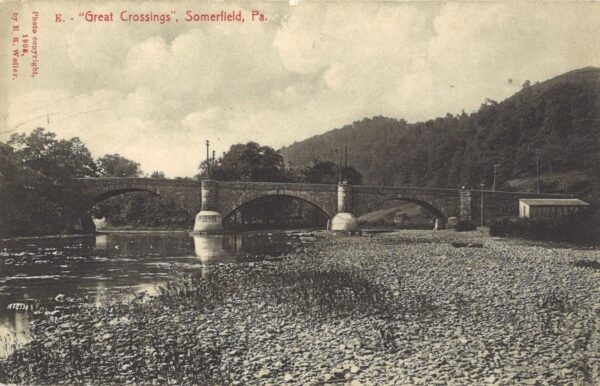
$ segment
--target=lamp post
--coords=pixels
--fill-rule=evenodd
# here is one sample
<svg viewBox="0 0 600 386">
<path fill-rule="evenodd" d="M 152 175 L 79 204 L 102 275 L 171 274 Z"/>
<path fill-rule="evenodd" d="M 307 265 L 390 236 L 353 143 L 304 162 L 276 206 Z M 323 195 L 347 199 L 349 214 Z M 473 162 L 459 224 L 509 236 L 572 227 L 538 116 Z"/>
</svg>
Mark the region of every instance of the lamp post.
<svg viewBox="0 0 600 386">
<path fill-rule="evenodd" d="M 481 193 L 480 214 L 480 223 L 481 227 L 483 227 L 484 217 L 483 211 L 484 209 L 484 196 L 483 189 L 485 185 L 486 184 L 482 183 L 480 185 L 481 189 Z"/>
<path fill-rule="evenodd" d="M 342 183 L 342 164 L 341 153 L 339 153 L 337 148 L 335 148 L 334 151 L 335 154 L 338 159 L 338 163 L 339 179 L 338 183 Z"/>
<path fill-rule="evenodd" d="M 345 146 L 345 159 L 344 176 L 344 183 L 347 183 L 347 175 L 348 161 L 347 146 Z"/>
<path fill-rule="evenodd" d="M 497 169 L 500 164 L 495 164 L 493 165 L 494 171 L 493 182 L 492 191 L 495 191 L 496 183 L 496 179 Z"/>
<path fill-rule="evenodd" d="M 209 148 L 210 144 L 209 140 L 207 140 L 205 141 L 206 147 L 206 152 L 207 176 L 209 180 L 210 178 L 210 163 Z"/>
</svg>

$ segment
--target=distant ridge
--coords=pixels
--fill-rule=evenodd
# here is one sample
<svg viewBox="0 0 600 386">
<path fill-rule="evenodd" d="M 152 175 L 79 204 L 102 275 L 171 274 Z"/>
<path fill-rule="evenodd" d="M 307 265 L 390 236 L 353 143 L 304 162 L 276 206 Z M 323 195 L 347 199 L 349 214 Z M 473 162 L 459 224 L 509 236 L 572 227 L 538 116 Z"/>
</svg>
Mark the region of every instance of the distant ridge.
<svg viewBox="0 0 600 386">
<path fill-rule="evenodd" d="M 535 177 L 536 153 L 538 149 L 540 175 L 561 175 L 561 185 L 556 187 L 551 178 L 544 178 L 543 190 L 573 193 L 597 201 L 600 172 L 600 68 L 586 67 L 562 74 L 545 81 L 530 85 L 526 83 L 520 91 L 500 103 L 487 100 L 476 113 L 452 115 L 412 124 L 400 119 L 378 116 L 364 119 L 293 144 L 280 150 L 293 167 L 305 165 L 317 159 L 339 160 L 339 155 L 332 150 L 348 146 L 350 163 L 364 175 L 366 184 L 389 185 L 405 185 L 431 187 L 479 187 L 480 182 L 491 188 L 494 179 L 493 165 L 497 164 L 496 187 L 510 189 L 514 187 L 510 180 Z M 569 172 L 578 176 L 569 184 Z"/>
</svg>

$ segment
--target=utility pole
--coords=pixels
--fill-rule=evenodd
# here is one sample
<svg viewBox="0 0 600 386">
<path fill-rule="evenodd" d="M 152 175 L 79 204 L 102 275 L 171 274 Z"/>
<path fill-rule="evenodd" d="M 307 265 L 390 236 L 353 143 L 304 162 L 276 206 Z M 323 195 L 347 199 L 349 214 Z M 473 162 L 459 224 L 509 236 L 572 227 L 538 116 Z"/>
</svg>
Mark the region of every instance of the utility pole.
<svg viewBox="0 0 600 386">
<path fill-rule="evenodd" d="M 207 176 L 209 180 L 210 178 L 210 163 L 209 148 L 210 144 L 209 140 L 207 140 L 205 141 L 206 147 L 206 152 Z"/>
<path fill-rule="evenodd" d="M 484 213 L 483 215 L 484 207 L 484 193 L 483 189 L 485 185 L 486 184 L 482 183 L 480 184 L 481 190 L 480 217 L 480 224 L 483 228 L 484 218 Z"/>
<path fill-rule="evenodd" d="M 499 164 L 495 164 L 493 165 L 494 171 L 494 175 L 493 182 L 492 191 L 495 191 L 496 183 L 496 179 L 497 167 L 501 165 Z"/>
<path fill-rule="evenodd" d="M 344 177 L 344 182 L 347 182 L 347 177 L 348 159 L 347 150 L 347 146 L 345 146 L 345 160 Z"/>
<path fill-rule="evenodd" d="M 537 191 L 538 195 L 540 193 L 539 176 L 539 156 L 540 150 L 538 149 L 535 150 L 536 154 L 536 179 Z"/>
<path fill-rule="evenodd" d="M 217 163 L 215 163 L 215 157 L 216 159 L 215 155 L 216 151 L 214 150 L 213 149 L 212 154 L 211 167 L 215 167 L 213 166 Z M 214 173 L 214 170 L 213 171 Z"/>
<path fill-rule="evenodd" d="M 338 149 L 334 149 L 336 156 L 340 156 L 338 158 L 338 163 L 339 179 L 338 183 L 341 183 L 342 181 L 342 166 L 341 153 L 338 153 Z"/>
</svg>

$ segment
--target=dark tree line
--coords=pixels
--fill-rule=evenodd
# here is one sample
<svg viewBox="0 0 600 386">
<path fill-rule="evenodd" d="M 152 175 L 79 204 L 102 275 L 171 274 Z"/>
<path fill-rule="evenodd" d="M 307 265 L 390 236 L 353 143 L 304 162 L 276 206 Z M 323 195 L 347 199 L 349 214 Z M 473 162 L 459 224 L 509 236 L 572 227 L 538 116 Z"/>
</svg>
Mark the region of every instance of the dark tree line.
<svg viewBox="0 0 600 386">
<path fill-rule="evenodd" d="M 13 134 L 5 145 L 0 142 L 0 237 L 40 235 L 50 234 L 92 232 L 94 228 L 88 202 L 73 182 L 74 178 L 107 176 L 112 177 L 138 177 L 142 175 L 139 164 L 116 154 L 106 155 L 95 160 L 83 142 L 77 137 L 59 140 L 54 133 L 49 132 L 42 128 L 37 128 L 29 134 Z M 194 220 L 176 204 L 144 195 L 133 195 L 129 197 L 120 197 L 99 204 L 95 209 L 97 215 L 109 214 L 114 225 L 165 226 L 188 224 Z M 154 172 L 151 177 L 164 178 L 164 172 Z"/>
<path fill-rule="evenodd" d="M 508 190 L 531 190 L 535 188 L 537 150 L 543 190 L 575 193 L 596 201 L 599 197 L 600 155 L 599 137 L 600 133 L 600 69 L 588 68 L 568 73 L 542 83 L 532 85 L 526 82 L 521 90 L 501 103 L 487 99 L 477 112 L 446 116 L 420 123 L 410 124 L 403 120 L 383 117 L 368 118 L 284 148 L 281 154 L 296 165 L 306 165 L 311 158 L 334 161 L 339 157 L 331 150 L 346 144 L 352 164 L 366 177 L 365 183 L 372 184 L 457 188 L 462 186 L 478 188 L 482 182 L 486 188 L 491 188 L 494 176 L 494 165 L 497 165 L 496 186 Z"/>
<path fill-rule="evenodd" d="M 353 184 L 362 184 L 362 175 L 352 166 L 344 167 L 329 161 L 321 161 L 315 158 L 303 168 L 296 169 L 285 166 L 285 160 L 281 153 L 268 146 L 262 146 L 254 141 L 249 143 L 232 145 L 229 150 L 217 159 L 210 159 L 210 178 L 223 181 L 239 181 L 298 182 L 321 183 L 338 183 L 342 178 Z M 200 172 L 195 178 L 202 179 L 208 177 L 208 170 L 207 161 L 203 160 L 199 166 Z"/>
<path fill-rule="evenodd" d="M 94 160 L 84 143 L 78 137 L 60 141 L 54 134 L 39 127 L 29 134 L 13 134 L 7 144 L 0 143 L 0 237 L 85 232 L 94 231 L 91 214 L 98 218 L 105 218 L 110 227 L 141 227 L 188 228 L 193 225 L 194 213 L 188 213 L 179 203 L 143 192 L 136 192 L 114 197 L 98 204 L 92 209 L 72 179 L 86 177 L 140 177 L 144 175 L 139 164 L 118 154 L 108 154 Z M 251 143 L 234 145 L 220 158 L 211 162 L 213 177 L 220 180 L 332 183 L 338 182 L 339 169 L 335 164 L 316 162 L 302 171 L 286 168 L 280 153 L 269 147 Z M 279 224 L 285 219 L 291 219 L 297 223 L 307 219 L 313 220 L 321 215 L 308 204 L 272 198 L 266 201 L 257 201 L 248 204 L 236 214 L 238 219 L 244 218 L 245 223 Z M 348 168 L 347 176 L 355 183 L 360 183 L 362 177 L 352 168 Z M 165 174 L 159 170 L 151 173 L 150 178 L 165 178 Z M 197 178 L 204 178 L 206 173 L 205 161 Z"/>
<path fill-rule="evenodd" d="M 5 237 L 11 236 L 36 235 L 94 230 L 89 216 L 85 216 L 85 204 L 77 187 L 70 179 L 78 177 L 95 176 L 97 172 L 97 167 L 90 153 L 78 137 L 67 140 L 57 140 L 54 134 L 38 128 L 29 135 L 15 134 L 11 136 L 8 144 L 0 144 L 0 236 Z"/>
</svg>

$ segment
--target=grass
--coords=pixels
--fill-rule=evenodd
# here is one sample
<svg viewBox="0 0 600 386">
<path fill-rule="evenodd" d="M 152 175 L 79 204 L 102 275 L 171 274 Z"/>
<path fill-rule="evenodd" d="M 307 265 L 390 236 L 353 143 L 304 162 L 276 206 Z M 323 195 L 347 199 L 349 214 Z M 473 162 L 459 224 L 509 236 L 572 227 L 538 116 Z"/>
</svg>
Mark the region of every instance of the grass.
<svg viewBox="0 0 600 386">
<path fill-rule="evenodd" d="M 574 305 L 568 293 L 564 291 L 557 289 L 552 289 L 545 294 L 540 300 L 540 307 L 542 310 L 564 314 L 574 311 Z"/>
<path fill-rule="evenodd" d="M 299 314 L 315 318 L 334 318 L 355 315 L 395 315 L 397 307 L 389 290 L 368 280 L 359 271 L 321 267 L 292 271 L 277 264 L 264 269 L 254 269 L 233 276 L 229 273 L 216 272 L 206 278 L 196 276 L 170 283 L 159 289 L 157 296 L 152 298 L 145 295 L 132 295 L 127 302 L 106 298 L 99 308 L 87 304 L 81 299 L 62 304 L 59 315 L 52 317 L 39 313 L 32 329 L 33 341 L 27 346 L 15 349 L 12 355 L 0 362 L 0 382 L 13 383 L 102 383 L 114 384 L 151 382 L 185 384 L 204 384 L 227 383 L 226 375 L 220 374 L 221 358 L 227 344 L 202 336 L 203 327 L 194 325 L 197 315 L 231 300 L 238 302 L 245 301 L 247 307 L 267 306 L 284 307 L 288 314 Z M 382 338 L 384 347 L 390 348 L 394 337 L 383 330 Z"/>
<path fill-rule="evenodd" d="M 591 210 L 582 210 L 559 217 L 545 218 L 512 218 L 508 217 L 493 219 L 489 224 L 489 231 L 491 236 L 510 237 L 515 237 L 534 240 L 567 243 L 588 246 L 598 245 L 600 240 L 598 235 L 600 231 L 600 213 L 590 209 Z"/>
<path fill-rule="evenodd" d="M 543 330 L 547 333 L 558 334 L 558 333 L 564 324 L 564 317 L 575 310 L 575 305 L 568 293 L 558 289 L 552 289 L 542 296 L 539 300 L 539 307 L 542 313 L 542 318 L 541 322 Z"/>
<path fill-rule="evenodd" d="M 285 304 L 292 308 L 295 312 L 299 312 L 317 317 L 342 316 L 348 316 L 354 314 L 373 314 L 389 312 L 393 308 L 393 304 L 390 293 L 386 288 L 372 283 L 357 271 L 325 268 L 321 269 L 311 269 L 296 271 L 280 271 L 267 274 L 260 278 L 266 290 L 263 294 L 264 299 L 278 305 Z"/>
<path fill-rule="evenodd" d="M 145 383 L 156 381 L 160 383 L 177 383 L 208 384 L 219 383 L 222 379 L 217 370 L 221 355 L 220 348 L 207 346 L 193 329 L 184 328 L 177 320 L 168 319 L 168 311 L 174 304 L 174 298 L 168 297 L 149 300 L 139 297 L 126 303 L 118 302 L 104 305 L 99 308 L 76 301 L 70 305 L 71 309 L 65 311 L 61 317 L 54 319 L 38 315 L 33 331 L 33 341 L 23 348 L 15 347 L 15 351 L 7 359 L 0 361 L 0 382 L 26 384 L 86 383 L 121 384 L 130 382 Z"/>
<path fill-rule="evenodd" d="M 457 222 L 455 229 L 457 232 L 461 232 L 472 231 L 478 228 L 477 227 L 477 226 L 473 221 L 469 220 L 462 220 L 462 219 Z"/>
<path fill-rule="evenodd" d="M 580 260 L 576 262 L 573 265 L 577 267 L 589 268 L 593 269 L 600 270 L 600 262 L 596 261 L 588 260 Z"/>
</svg>

